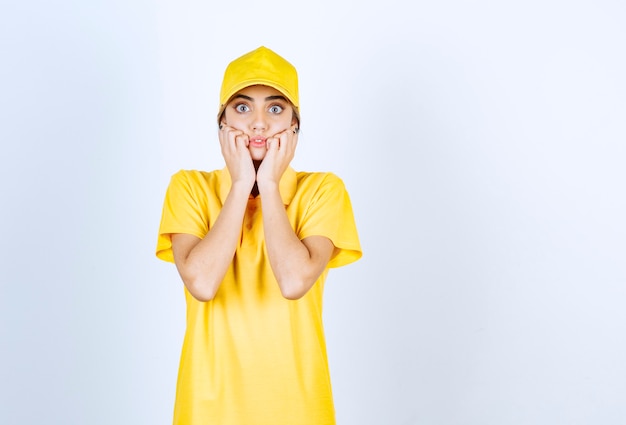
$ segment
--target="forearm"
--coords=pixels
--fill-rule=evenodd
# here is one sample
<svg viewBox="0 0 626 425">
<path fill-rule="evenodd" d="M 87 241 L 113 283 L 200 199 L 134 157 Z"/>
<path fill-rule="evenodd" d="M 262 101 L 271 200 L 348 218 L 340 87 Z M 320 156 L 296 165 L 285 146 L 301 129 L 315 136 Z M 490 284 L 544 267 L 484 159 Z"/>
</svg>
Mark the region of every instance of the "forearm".
<svg viewBox="0 0 626 425">
<path fill-rule="evenodd" d="M 216 293 L 233 259 L 240 237 L 242 223 L 249 195 L 249 188 L 233 186 L 227 197 L 218 217 L 206 236 L 190 249 L 186 255 L 176 261 L 179 272 L 187 288 L 194 297 L 202 301 L 206 301 L 212 299 Z"/>
<path fill-rule="evenodd" d="M 284 297 L 290 299 L 296 299 L 303 296 L 315 282 L 324 269 L 328 259 L 318 258 L 309 249 L 296 235 L 288 219 L 277 185 L 260 187 L 262 197 L 263 219 L 266 247 L 271 267 Z"/>
</svg>

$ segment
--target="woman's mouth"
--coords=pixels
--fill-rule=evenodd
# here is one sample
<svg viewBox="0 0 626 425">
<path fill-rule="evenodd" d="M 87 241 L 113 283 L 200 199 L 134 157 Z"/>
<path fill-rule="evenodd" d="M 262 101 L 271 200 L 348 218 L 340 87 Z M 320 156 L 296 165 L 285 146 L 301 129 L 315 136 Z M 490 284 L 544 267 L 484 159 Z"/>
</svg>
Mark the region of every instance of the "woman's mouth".
<svg viewBox="0 0 626 425">
<path fill-rule="evenodd" d="M 266 143 L 266 138 L 259 136 L 249 137 L 249 145 L 253 147 L 265 147 Z"/>
</svg>

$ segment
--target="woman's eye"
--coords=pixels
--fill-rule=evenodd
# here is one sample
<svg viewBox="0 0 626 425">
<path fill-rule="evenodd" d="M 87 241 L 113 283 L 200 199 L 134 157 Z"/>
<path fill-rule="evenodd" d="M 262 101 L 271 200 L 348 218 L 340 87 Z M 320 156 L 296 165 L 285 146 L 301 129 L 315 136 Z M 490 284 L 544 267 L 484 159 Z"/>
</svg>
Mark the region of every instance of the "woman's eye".
<svg viewBox="0 0 626 425">
<path fill-rule="evenodd" d="M 284 108 L 279 105 L 274 105 L 269 108 L 269 111 L 274 114 L 278 114 L 282 112 Z"/>
<path fill-rule="evenodd" d="M 235 106 L 235 110 L 239 112 L 245 112 L 249 111 L 249 107 L 245 104 L 239 104 Z"/>
</svg>

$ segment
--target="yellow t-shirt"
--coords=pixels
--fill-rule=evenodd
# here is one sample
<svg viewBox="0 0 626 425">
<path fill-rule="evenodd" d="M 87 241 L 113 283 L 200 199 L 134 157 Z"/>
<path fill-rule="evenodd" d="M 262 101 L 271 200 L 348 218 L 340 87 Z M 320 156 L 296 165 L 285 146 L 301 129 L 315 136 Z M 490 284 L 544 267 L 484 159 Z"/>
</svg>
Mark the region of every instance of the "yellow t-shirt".
<svg viewBox="0 0 626 425">
<path fill-rule="evenodd" d="M 187 309 L 187 325 L 179 369 L 174 417 L 174 425 L 335 425 L 334 409 L 322 321 L 322 298 L 327 269 L 305 296 L 297 300 L 287 300 L 282 296 L 270 266 L 265 247 L 260 197 L 250 198 L 242 227 L 241 240 L 231 265 L 213 300 L 206 302 L 199 302 L 185 290 Z M 361 250 L 349 196 L 342 181 L 332 173 L 313 173 L 297 172 L 289 167 L 280 182 L 280 191 L 290 223 L 300 240 L 313 235 L 327 236 L 339 250 L 329 263 L 328 268 L 343 266 L 361 258 Z M 181 170 L 173 175 L 166 194 L 156 250 L 157 258 L 173 262 L 170 234 L 185 233 L 203 238 L 216 220 L 230 189 L 231 181 L 228 171 L 224 169 L 211 172 Z"/>
</svg>

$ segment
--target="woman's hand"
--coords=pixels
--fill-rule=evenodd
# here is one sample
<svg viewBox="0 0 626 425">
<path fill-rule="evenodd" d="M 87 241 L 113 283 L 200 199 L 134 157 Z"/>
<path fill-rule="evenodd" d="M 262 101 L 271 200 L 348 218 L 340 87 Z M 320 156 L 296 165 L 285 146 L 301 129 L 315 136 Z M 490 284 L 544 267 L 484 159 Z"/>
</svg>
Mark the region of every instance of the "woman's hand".
<svg viewBox="0 0 626 425">
<path fill-rule="evenodd" d="M 240 183 L 250 191 L 255 183 L 256 175 L 252 159 L 248 149 L 249 139 L 247 135 L 243 132 L 227 125 L 221 123 L 219 131 L 219 139 L 221 147 L 221 151 L 226 163 L 233 185 Z"/>
<path fill-rule="evenodd" d="M 264 186 L 271 185 L 278 185 L 283 174 L 294 157 L 298 139 L 297 126 L 294 125 L 280 133 L 267 139 L 267 152 L 258 169 L 256 178 L 259 189 L 262 193 Z"/>
</svg>

